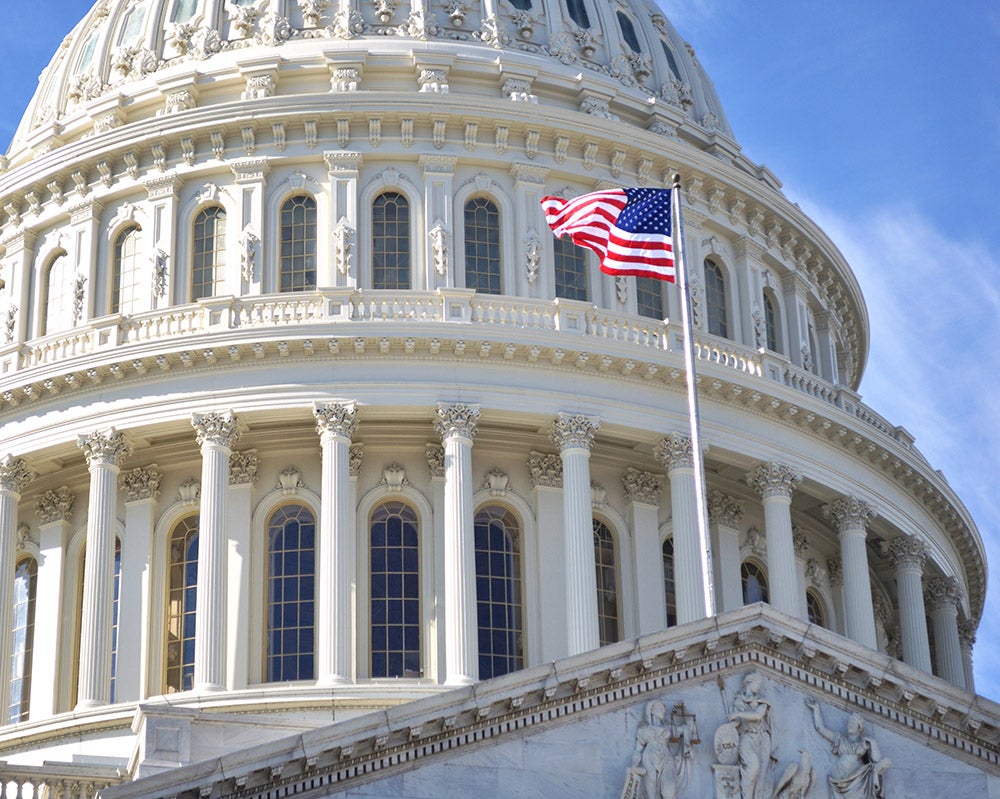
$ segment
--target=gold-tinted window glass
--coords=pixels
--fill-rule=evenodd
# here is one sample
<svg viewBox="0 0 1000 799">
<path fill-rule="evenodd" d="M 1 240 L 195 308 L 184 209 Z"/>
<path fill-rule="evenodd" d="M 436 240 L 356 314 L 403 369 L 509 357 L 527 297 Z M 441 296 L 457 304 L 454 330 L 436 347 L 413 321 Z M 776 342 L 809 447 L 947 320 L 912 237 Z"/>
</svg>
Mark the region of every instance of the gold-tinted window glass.
<svg viewBox="0 0 1000 799">
<path fill-rule="evenodd" d="M 165 693 L 190 690 L 193 686 L 199 518 L 196 514 L 183 519 L 176 524 L 170 537 L 166 635 Z"/>
</svg>

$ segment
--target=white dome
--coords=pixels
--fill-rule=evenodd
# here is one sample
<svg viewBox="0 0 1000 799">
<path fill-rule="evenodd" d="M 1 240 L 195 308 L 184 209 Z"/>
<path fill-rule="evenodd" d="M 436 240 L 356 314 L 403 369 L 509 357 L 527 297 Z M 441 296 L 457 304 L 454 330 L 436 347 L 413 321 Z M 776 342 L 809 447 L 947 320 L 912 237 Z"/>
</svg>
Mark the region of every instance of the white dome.
<svg viewBox="0 0 1000 799">
<path fill-rule="evenodd" d="M 121 98 L 119 108 L 140 104 L 150 88 L 188 80 L 193 88 L 214 86 L 232 68 L 262 56 L 273 59 L 280 70 L 316 59 L 338 61 L 353 54 L 414 52 L 427 48 L 459 58 L 525 61 L 570 80 L 581 71 L 608 79 L 609 89 L 675 108 L 696 125 L 731 139 L 733 135 L 713 88 L 690 48 L 654 4 L 641 0 L 620 0 L 588 9 L 583 3 L 569 2 L 567 15 L 557 0 L 459 0 L 425 4 L 403 0 L 353 2 L 349 13 L 324 0 L 100 0 L 64 41 L 45 72 L 12 145 L 11 154 L 15 157 L 39 128 L 52 123 L 61 143 L 85 134 L 74 121 L 107 105 L 108 98 Z M 241 89 L 234 93 L 214 92 L 211 102 L 239 99 Z M 143 118 L 142 108 L 129 108 L 123 118 Z"/>
</svg>

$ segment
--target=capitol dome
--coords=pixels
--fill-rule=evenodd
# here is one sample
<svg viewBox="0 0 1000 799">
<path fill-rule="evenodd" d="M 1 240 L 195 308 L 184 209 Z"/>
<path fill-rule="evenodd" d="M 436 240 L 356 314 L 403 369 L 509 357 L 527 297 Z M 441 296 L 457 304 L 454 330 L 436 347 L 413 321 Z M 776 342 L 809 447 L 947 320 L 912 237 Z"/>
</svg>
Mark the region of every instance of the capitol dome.
<svg viewBox="0 0 1000 799">
<path fill-rule="evenodd" d="M 776 176 L 744 155 L 696 54 L 652 1 L 622 0 L 99 0 L 65 39 L 43 74 L 0 170 L 0 306 L 7 337 L 0 349 L 0 593 L 0 686 L 7 686 L 0 755 L 13 779 L 42 788 L 75 781 L 114 796 L 153 796 L 142 780 L 307 731 L 358 729 L 409 703 L 424 709 L 466 690 L 503 691 L 503 678 L 545 681 L 547 665 L 655 649 L 641 664 L 686 664 L 730 645 L 704 638 L 706 592 L 727 628 L 754 613 L 813 654 L 804 669 L 827 669 L 833 681 L 866 675 L 869 702 L 907 693 L 937 723 L 974 724 L 978 742 L 997 719 L 970 715 L 972 644 L 984 604 L 986 565 L 982 539 L 961 501 L 904 430 L 864 404 L 858 392 L 870 344 L 867 310 L 854 273 L 826 234 L 783 194 Z M 665 186 L 676 171 L 682 178 L 713 554 L 712 586 L 701 578 L 677 288 L 671 283 L 602 274 L 592 255 L 550 235 L 538 200 L 621 186 Z M 156 789 L 155 795 L 228 795 L 242 784 L 226 770 L 226 785 Z M 406 741 L 421 741 L 420 723 L 410 722 Z"/>
</svg>

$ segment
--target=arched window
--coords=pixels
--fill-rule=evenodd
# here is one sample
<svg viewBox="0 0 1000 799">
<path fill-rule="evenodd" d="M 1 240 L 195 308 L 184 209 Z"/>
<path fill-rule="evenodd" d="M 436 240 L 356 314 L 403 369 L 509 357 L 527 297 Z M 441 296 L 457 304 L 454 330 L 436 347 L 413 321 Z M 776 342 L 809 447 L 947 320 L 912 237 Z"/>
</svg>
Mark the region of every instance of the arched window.
<svg viewBox="0 0 1000 799">
<path fill-rule="evenodd" d="M 198 0 L 177 0 L 171 16 L 171 21 L 177 23 L 182 23 L 187 22 L 194 16 L 197 9 Z"/>
<path fill-rule="evenodd" d="M 567 6 L 571 19 L 581 28 L 589 29 L 591 25 L 584 1 L 585 0 L 566 0 Z"/>
<path fill-rule="evenodd" d="M 41 328 L 42 335 L 69 329 L 74 325 L 74 294 L 75 290 L 74 271 L 69 258 L 65 253 L 61 253 L 52 259 L 47 267 L 43 278 L 44 292 L 44 315 Z"/>
<path fill-rule="evenodd" d="M 133 44 L 139 40 L 147 12 L 148 0 L 141 0 L 126 13 L 117 44 L 120 47 L 125 47 Z"/>
<path fill-rule="evenodd" d="M 133 225 L 120 232 L 115 240 L 113 260 L 112 281 L 111 313 L 131 314 L 139 310 L 140 274 L 140 250 L 142 231 L 139 226 Z"/>
<path fill-rule="evenodd" d="M 553 239 L 555 275 L 555 296 L 572 300 L 589 301 L 589 285 L 586 253 L 584 249 L 576 245 L 568 236 Z"/>
<path fill-rule="evenodd" d="M 371 677 L 420 677 L 421 672 L 419 573 L 419 533 L 417 516 L 409 505 L 391 500 L 376 507 L 370 515 Z"/>
<path fill-rule="evenodd" d="M 741 566 L 741 579 L 743 599 L 743 604 L 747 605 L 759 602 L 769 602 L 767 579 L 765 573 L 758 565 L 751 561 L 744 561 Z"/>
<path fill-rule="evenodd" d="M 616 12 L 619 25 L 624 39 L 627 45 L 636 53 L 641 52 L 641 48 L 633 22 L 627 15 L 620 11 Z"/>
<path fill-rule="evenodd" d="M 766 348 L 772 351 L 778 351 L 778 326 L 777 313 L 774 302 L 766 291 L 763 296 L 764 315 L 766 338 Z"/>
<path fill-rule="evenodd" d="M 315 573 L 315 517 L 309 509 L 301 505 L 287 505 L 273 512 L 268 523 L 267 630 L 267 680 L 271 682 L 314 679 L 315 630 L 314 619 Z"/>
<path fill-rule="evenodd" d="M 677 625 L 675 569 L 674 547 L 672 539 L 668 538 L 662 543 L 662 559 L 666 616 L 667 626 L 671 627 Z"/>
<path fill-rule="evenodd" d="M 642 277 L 635 277 L 637 309 L 638 315 L 663 321 L 667 315 L 665 310 L 664 295 L 664 281 L 652 278 Z"/>
<path fill-rule="evenodd" d="M 11 634 L 12 638 L 10 669 L 10 688 L 7 723 L 16 723 L 27 719 L 29 714 L 31 677 L 37 577 L 37 565 L 34 559 L 28 557 L 17 564 L 14 575 L 14 602 Z"/>
<path fill-rule="evenodd" d="M 193 686 L 194 660 L 199 516 L 191 515 L 179 521 L 174 527 L 170 537 L 166 637 L 166 650 L 165 693 L 190 690 Z"/>
<path fill-rule="evenodd" d="M 710 334 L 728 338 L 726 282 L 721 269 L 712 259 L 706 259 L 704 265 L 706 288 L 706 305 L 708 328 Z"/>
<path fill-rule="evenodd" d="M 671 48 L 665 40 L 661 40 L 661 45 L 670 70 L 674 78 L 679 81 L 681 79 L 679 69 L 675 57 Z"/>
<path fill-rule="evenodd" d="M 809 367 L 811 372 L 820 376 L 820 367 L 819 358 L 820 352 L 815 331 L 811 323 L 808 326 L 808 342 L 810 353 L 810 358 Z"/>
<path fill-rule="evenodd" d="M 279 261 L 279 292 L 288 292 L 312 290 L 316 288 L 317 209 L 315 200 L 307 195 L 297 195 L 286 200 L 281 208 L 281 239 Z"/>
<path fill-rule="evenodd" d="M 121 575 L 121 543 L 116 539 L 114 558 L 112 627 L 111 681 L 110 692 L 110 702 L 114 703 L 116 699 L 116 687 L 117 661 L 119 637 L 119 625 L 120 589 Z"/>
<path fill-rule="evenodd" d="M 619 641 L 620 636 L 618 609 L 617 576 L 615 542 L 609 527 L 598 519 L 593 519 L 593 526 L 597 584 L 599 635 L 599 641 L 602 646 Z"/>
<path fill-rule="evenodd" d="M 194 220 L 193 229 L 192 283 L 191 300 L 219 295 L 224 282 L 224 263 L 226 240 L 226 211 L 220 206 L 209 206 L 200 211 Z"/>
<path fill-rule="evenodd" d="M 809 622 L 822 627 L 826 627 L 822 600 L 813 589 L 807 589 L 806 594 L 806 599 L 807 617 Z"/>
<path fill-rule="evenodd" d="M 408 200 L 401 193 L 389 191 L 376 196 L 372 206 L 372 285 L 373 289 L 405 290 L 410 288 L 410 213 Z"/>
<path fill-rule="evenodd" d="M 474 525 L 478 625 L 479 679 L 488 679 L 523 668 L 522 635 L 522 599 L 519 542 L 520 531 L 517 518 L 508 509 L 493 506 L 480 509 L 475 516 Z"/>
<path fill-rule="evenodd" d="M 464 215 L 465 259 L 465 287 L 482 293 L 497 294 L 502 293 L 500 244 L 500 227 L 499 212 L 495 203 L 486 198 L 478 197 L 470 200 L 465 204 Z"/>
</svg>

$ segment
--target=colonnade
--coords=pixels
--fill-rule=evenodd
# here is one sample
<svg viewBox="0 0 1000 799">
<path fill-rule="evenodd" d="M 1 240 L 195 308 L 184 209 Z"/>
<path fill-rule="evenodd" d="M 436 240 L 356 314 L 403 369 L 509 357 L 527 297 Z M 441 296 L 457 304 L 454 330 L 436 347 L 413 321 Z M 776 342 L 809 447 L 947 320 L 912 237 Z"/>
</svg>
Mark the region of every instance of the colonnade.
<svg viewBox="0 0 1000 799">
<path fill-rule="evenodd" d="M 601 420 L 578 414 L 559 413 L 551 424 L 551 437 L 560 454 L 531 453 L 528 464 L 535 489 L 539 527 L 561 502 L 562 531 L 551 531 L 556 543 L 539 543 L 539 557 L 560 585 L 541 588 L 540 603 L 564 615 L 565 640 L 542 643 L 541 660 L 580 653 L 599 646 L 590 456 Z M 321 454 L 321 500 L 317 538 L 316 677 L 318 685 L 346 684 L 352 680 L 351 568 L 348 553 L 354 534 L 355 494 L 352 443 L 358 424 L 359 409 L 354 401 L 330 401 L 313 405 Z M 227 551 L 234 531 L 229 530 L 232 468 L 241 475 L 240 455 L 232 450 L 241 433 L 241 422 L 231 411 L 194 414 L 192 424 L 202 457 L 195 641 L 194 689 L 199 692 L 224 690 L 232 682 L 234 647 L 224 645 L 232 579 L 227 576 Z M 444 535 L 443 627 L 445 684 L 468 684 L 478 679 L 472 454 L 481 410 L 475 404 L 440 403 L 433 418 L 443 453 L 441 505 Z M 127 435 L 114 429 L 79 437 L 90 475 L 76 707 L 96 707 L 110 703 L 116 524 L 120 464 L 132 452 Z M 975 630 L 959 623 L 960 591 L 954 578 L 924 579 L 927 548 L 916 536 L 900 535 L 887 548 L 897 583 L 902 660 L 919 669 L 932 671 L 926 616 L 931 618 L 938 675 L 954 684 L 971 689 L 971 646 Z M 759 495 L 763 509 L 771 605 L 793 617 L 807 618 L 805 599 L 791 511 L 793 494 L 803 478 L 786 465 L 771 461 L 754 467 L 745 480 Z M 669 481 L 679 624 L 704 617 L 704 608 L 690 439 L 676 432 L 661 439 L 653 450 Z M 848 639 L 876 649 L 876 629 L 866 546 L 867 526 L 875 510 L 861 499 L 847 495 L 824 508 L 840 539 L 840 559 L 830 568 L 842 581 L 843 626 Z M 666 626 L 658 517 L 663 477 L 630 467 L 625 476 L 638 596 L 635 632 L 650 633 Z M 718 608 L 730 611 L 741 604 L 739 536 L 742 502 L 714 490 L 709 502 Z M 0 461 L 0 573 L 13 576 L 17 555 L 17 502 L 33 476 L 25 460 L 9 456 Z M 150 509 L 159 475 L 155 466 L 139 468 L 125 478 L 127 520 Z M 129 629 L 127 648 L 140 652 L 142 596 L 124 596 L 118 636 Z M 10 629 L 13 580 L 0 580 L 0 628 Z M 0 635 L 0 685 L 10 685 L 11 637 Z M 67 524 L 68 513 L 48 513 L 59 492 L 49 491 L 37 505 L 49 523 Z M 158 693 L 140 679 L 128 677 L 123 699 Z M 149 567 L 148 553 L 123 556 L 122 568 Z M 56 703 L 51 697 L 40 710 L 46 716 Z M 46 675 L 56 667 L 39 663 Z"/>
</svg>

